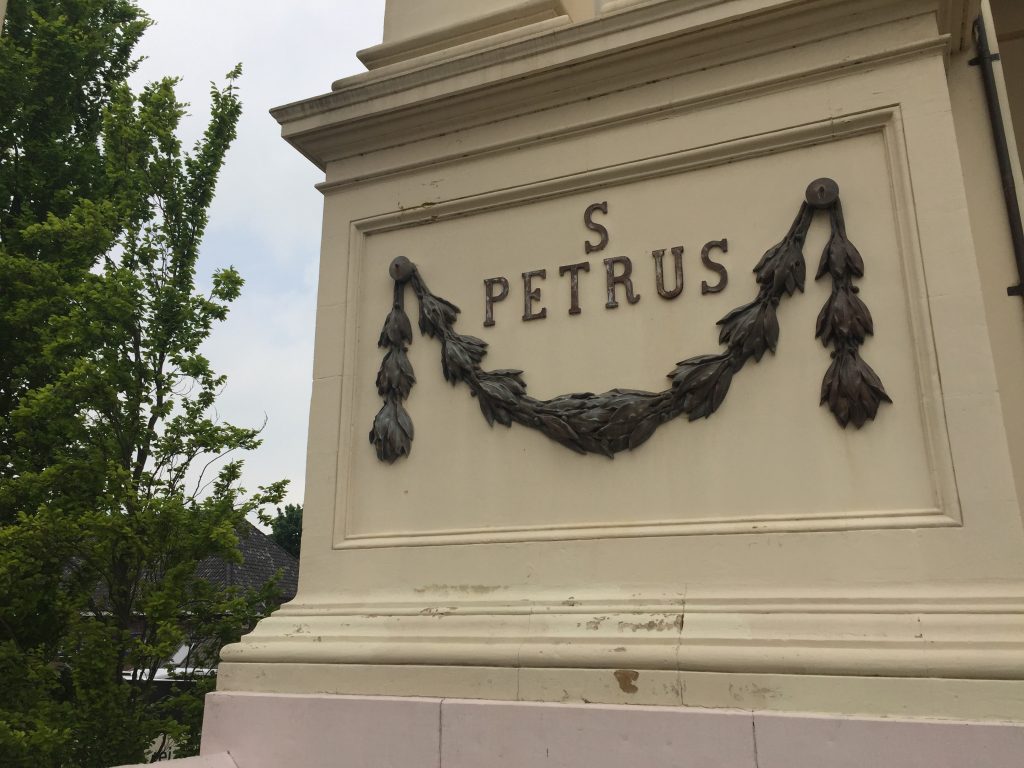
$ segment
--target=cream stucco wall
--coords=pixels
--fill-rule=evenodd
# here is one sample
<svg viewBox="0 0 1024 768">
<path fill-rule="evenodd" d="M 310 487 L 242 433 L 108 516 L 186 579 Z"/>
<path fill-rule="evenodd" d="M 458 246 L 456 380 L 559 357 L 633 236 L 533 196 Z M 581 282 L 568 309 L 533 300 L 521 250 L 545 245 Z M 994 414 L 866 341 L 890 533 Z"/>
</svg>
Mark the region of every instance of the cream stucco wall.
<svg viewBox="0 0 1024 768">
<path fill-rule="evenodd" d="M 697 3 L 617 1 L 586 22 L 566 14 L 501 29 L 445 17 L 455 48 L 438 32 L 402 39 L 403 4 L 388 6 L 393 38 L 366 56 L 373 71 L 335 84 L 332 93 L 275 110 L 287 139 L 325 171 L 325 204 L 300 588 L 297 598 L 224 654 L 218 685 L 224 690 L 354 693 L 671 704 L 1024 720 L 1024 532 L 1021 515 L 1021 349 L 1020 300 L 1006 297 L 1012 266 L 977 70 L 966 65 L 975 4 L 942 0 L 743 0 Z M 781 303 L 779 351 L 738 373 L 723 408 L 706 422 L 667 422 L 645 446 L 617 457 L 577 456 L 525 427 L 488 427 L 467 390 L 442 381 L 437 341 L 416 336 L 409 353 L 418 380 L 407 405 L 416 429 L 412 455 L 392 465 L 379 463 L 365 437 L 377 410 L 378 332 L 393 299 L 386 265 L 398 254 L 414 259 L 432 290 L 463 308 L 456 328 L 490 344 L 485 368 L 521 368 L 535 397 L 615 387 L 661 390 L 676 360 L 719 350 L 715 321 L 756 294 L 751 268 L 787 230 L 809 180 L 830 175 L 840 183 L 848 231 L 867 263 L 860 294 L 874 316 L 875 334 L 862 349 L 895 400 L 862 430 L 841 430 L 817 398 L 829 355 L 814 338 L 815 320 L 830 288 L 811 278 L 828 234 L 824 218 L 807 235 L 807 290 Z M 630 256 L 640 302 L 605 308 L 603 256 Z M 684 292 L 669 302 L 654 291 L 652 250 L 684 245 Z M 727 240 L 728 290 L 704 296 L 701 244 Z M 607 202 L 608 254 L 586 255 L 583 209 Z M 538 269 L 545 320 L 522 322 L 522 273 Z M 511 297 L 495 307 L 495 326 L 483 327 L 483 279 L 508 276 Z M 579 287 L 582 313 L 572 316 L 560 264 L 592 262 Z"/>
<path fill-rule="evenodd" d="M 1024 126 L 1024 5 L 1010 0 L 997 0 L 992 5 L 991 13 L 997 36 L 997 47 L 1002 59 L 995 65 L 1004 77 L 1013 125 Z M 1024 127 L 1016 131 L 1018 154 L 1024 149 Z"/>
<path fill-rule="evenodd" d="M 970 208 L 971 226 L 983 288 L 989 337 L 991 341 L 1018 494 L 1024 501 L 1024 397 L 1019 396 L 1024 390 L 1024 300 L 1007 295 L 1006 288 L 1020 283 L 1014 260 L 990 122 L 979 70 L 968 63 L 975 53 L 966 51 L 952 58 L 949 69 L 950 92 L 956 120 L 962 168 Z M 1012 48 L 1024 26 L 1024 14 L 1015 3 L 999 2 L 993 4 L 994 18 L 986 6 L 986 19 L 998 36 L 997 50 L 1006 60 L 995 64 L 999 75 L 1005 74 L 1004 118 L 1011 143 L 1019 146 L 1024 130 L 1014 131 L 1014 119 L 1023 128 L 1024 62 L 1005 50 L 1004 36 Z M 1018 194 L 1023 189 L 1019 160 L 1014 157 Z"/>
</svg>

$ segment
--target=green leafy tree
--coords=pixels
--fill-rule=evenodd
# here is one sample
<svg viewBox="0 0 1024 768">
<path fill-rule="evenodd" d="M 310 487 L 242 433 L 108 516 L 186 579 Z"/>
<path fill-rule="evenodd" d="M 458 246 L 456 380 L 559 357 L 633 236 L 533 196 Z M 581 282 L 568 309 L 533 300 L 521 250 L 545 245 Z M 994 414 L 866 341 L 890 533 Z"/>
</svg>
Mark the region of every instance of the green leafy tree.
<svg viewBox="0 0 1024 768">
<path fill-rule="evenodd" d="M 278 508 L 275 515 L 271 517 L 266 517 L 262 520 L 271 527 L 270 537 L 281 547 L 295 557 L 299 557 L 300 551 L 303 509 L 302 505 L 294 504 L 286 504 L 283 509 Z"/>
<path fill-rule="evenodd" d="M 213 407 L 226 379 L 216 374 L 200 349 L 243 286 L 234 268 L 217 270 L 205 292 L 197 286 L 196 264 L 215 184 L 241 113 L 233 69 L 223 87 L 212 87 L 210 121 L 201 139 L 187 152 L 176 135 L 186 106 L 176 99 L 173 79 L 160 80 L 133 94 L 126 81 L 136 66 L 132 51 L 149 22 L 131 0 L 20 0 L 10 5 L 0 40 L 0 392 L 0 766 L 103 766 L 142 761 L 156 744 L 189 755 L 197 746 L 202 700 L 218 648 L 241 635 L 275 600 L 273 584 L 255 594 L 219 587 L 197 578 L 196 563 L 210 556 L 238 560 L 236 529 L 247 515 L 283 498 L 283 481 L 250 495 L 240 487 L 241 462 L 223 457 L 259 446 L 258 431 L 218 421 Z M 182 647 L 188 648 L 179 684 L 157 683 L 157 674 Z"/>
</svg>

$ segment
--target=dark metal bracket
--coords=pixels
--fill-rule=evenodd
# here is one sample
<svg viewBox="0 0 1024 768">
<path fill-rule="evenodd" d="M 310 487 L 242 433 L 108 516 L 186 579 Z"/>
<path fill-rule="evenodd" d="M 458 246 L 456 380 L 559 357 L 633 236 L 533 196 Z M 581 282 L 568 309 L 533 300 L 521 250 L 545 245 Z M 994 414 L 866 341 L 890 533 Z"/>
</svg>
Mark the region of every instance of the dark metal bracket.
<svg viewBox="0 0 1024 768">
<path fill-rule="evenodd" d="M 1001 61 L 1001 55 L 998 53 L 991 54 L 984 56 L 980 55 L 967 61 L 969 66 L 978 66 L 985 62 L 990 62 Z"/>
<path fill-rule="evenodd" d="M 1000 60 L 999 54 L 993 54 L 989 46 L 988 35 L 983 19 L 979 16 L 975 21 L 973 28 L 978 55 L 968 63 L 981 68 L 985 93 L 1008 218 L 1013 250 L 1019 278 L 1018 284 L 1007 288 L 1007 295 L 1024 297 L 1024 232 L 1009 148 L 992 62 Z"/>
<path fill-rule="evenodd" d="M 853 280 L 864 275 L 864 261 L 848 237 L 837 183 L 829 178 L 810 183 L 796 218 L 783 239 L 766 251 L 754 269 L 759 294 L 750 302 L 735 309 L 718 321 L 723 352 L 693 357 L 680 362 L 668 376 L 672 386 L 658 393 L 616 388 L 603 394 L 573 393 L 542 400 L 528 396 L 522 370 L 485 370 L 480 366 L 488 347 L 483 340 L 454 331 L 459 308 L 430 291 L 416 265 L 403 255 L 392 260 L 388 271 L 394 282 L 394 299 L 377 344 L 386 351 L 375 383 L 384 402 L 368 435 L 380 460 L 391 463 L 411 452 L 413 424 L 403 404 L 416 381 L 406 350 L 413 338 L 412 326 L 404 307 L 405 288 L 410 285 L 419 302 L 419 326 L 421 333 L 440 340 L 442 373 L 451 384 L 466 383 L 489 424 L 511 426 L 513 422 L 534 429 L 578 453 L 596 453 L 611 457 L 619 451 L 635 449 L 651 437 L 659 426 L 684 414 L 690 421 L 711 416 L 723 403 L 734 375 L 749 361 L 759 362 L 767 351 L 774 353 L 780 336 L 776 309 L 782 299 L 804 290 L 806 271 L 803 248 L 810 224 L 818 211 L 828 212 L 832 231 L 814 278 L 831 277 L 832 290 L 816 321 L 816 336 L 831 353 L 832 361 L 823 377 L 820 403 L 828 406 L 839 425 L 859 428 L 875 418 L 880 404 L 892 402 L 876 372 L 860 357 L 859 348 L 873 332 L 873 320 Z"/>
</svg>

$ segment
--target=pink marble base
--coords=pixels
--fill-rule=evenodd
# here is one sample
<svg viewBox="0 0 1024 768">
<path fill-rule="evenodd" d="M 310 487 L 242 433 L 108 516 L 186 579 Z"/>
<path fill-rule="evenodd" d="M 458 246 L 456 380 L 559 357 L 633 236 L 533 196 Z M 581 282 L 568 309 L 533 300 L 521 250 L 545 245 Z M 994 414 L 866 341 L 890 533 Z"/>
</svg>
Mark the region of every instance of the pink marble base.
<svg viewBox="0 0 1024 768">
<path fill-rule="evenodd" d="M 207 697 L 202 754 L 207 757 L 228 753 L 238 768 L 336 768 L 386 768 L 390 766 L 405 768 L 563 768 L 642 765 L 648 768 L 1018 768 L 1024 767 L 1024 724 L 882 719 L 665 707 L 563 704 L 415 698 L 270 694 L 216 692 Z"/>
<path fill-rule="evenodd" d="M 236 764 L 228 754 L 223 753 L 208 754 L 197 757 L 185 758 L 181 758 L 166 762 L 175 762 L 179 764 L 173 768 L 237 768 Z M 144 763 L 127 766 L 121 766 L 117 768 L 143 768 L 151 763 Z"/>
</svg>

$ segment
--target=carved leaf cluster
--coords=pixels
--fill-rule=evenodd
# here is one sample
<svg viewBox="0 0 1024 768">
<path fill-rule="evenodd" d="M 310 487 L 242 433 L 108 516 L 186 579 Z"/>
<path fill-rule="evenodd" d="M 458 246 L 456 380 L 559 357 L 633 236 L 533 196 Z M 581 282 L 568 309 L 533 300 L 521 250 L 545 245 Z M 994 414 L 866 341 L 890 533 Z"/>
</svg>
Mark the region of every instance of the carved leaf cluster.
<svg viewBox="0 0 1024 768">
<path fill-rule="evenodd" d="M 411 445 L 414 433 L 411 419 L 403 405 L 396 399 L 388 399 L 376 416 L 370 434 L 370 441 L 375 446 L 378 459 L 391 463 L 403 456 L 408 456 L 411 451 Z"/>
<path fill-rule="evenodd" d="M 827 404 L 837 422 L 844 428 L 851 423 L 857 428 L 874 419 L 881 404 L 892 402 L 876 372 L 860 357 L 859 348 L 874 331 L 872 315 L 859 296 L 859 290 L 851 281 L 864 275 L 864 262 L 859 252 L 846 235 L 841 203 L 837 201 L 830 211 L 832 231 L 821 257 L 815 279 L 830 275 L 832 279 L 832 290 L 817 319 L 816 334 L 824 346 L 833 348 L 832 361 L 823 378 L 820 404 Z"/>
<path fill-rule="evenodd" d="M 851 286 L 847 289 L 834 286 L 831 294 L 818 316 L 816 327 L 816 337 L 820 338 L 826 347 L 835 343 L 850 341 L 862 344 L 868 335 L 873 335 L 873 319 L 867 307 L 857 294 L 858 290 L 856 286 Z"/>
<path fill-rule="evenodd" d="M 719 342 L 728 345 L 731 351 L 743 359 L 752 358 L 759 363 L 766 350 L 775 353 L 780 331 L 777 317 L 775 301 L 766 296 L 731 311 L 717 323 L 721 326 Z"/>
<path fill-rule="evenodd" d="M 831 274 L 833 279 L 840 280 L 847 277 L 864 277 L 864 262 L 858 250 L 847 238 L 844 231 L 834 224 L 831 236 L 823 252 L 815 278 L 819 279 L 826 274 Z"/>
<path fill-rule="evenodd" d="M 522 378 L 522 370 L 496 370 L 489 372 L 482 371 L 477 375 L 478 387 L 471 392 L 477 397 L 483 414 L 489 425 L 493 425 L 495 421 L 507 427 L 511 426 L 513 419 L 512 415 L 521 400 L 526 394 L 526 385 Z"/>
<path fill-rule="evenodd" d="M 821 404 L 827 404 L 839 424 L 844 427 L 851 423 L 859 429 L 870 419 L 874 419 L 882 402 L 892 403 L 877 373 L 859 356 L 856 347 L 847 347 L 834 354 L 832 361 L 824 376 L 821 391 Z"/>
<path fill-rule="evenodd" d="M 672 381 L 672 389 L 679 404 L 681 412 L 687 414 L 690 421 L 700 418 L 707 418 L 719 408 L 728 392 L 734 371 L 735 361 L 732 352 L 718 355 L 702 355 L 680 362 L 669 377 Z"/>
<path fill-rule="evenodd" d="M 433 338 L 442 336 L 445 329 L 450 328 L 455 322 L 460 311 L 455 305 L 430 293 L 422 279 L 418 279 L 413 283 L 419 300 L 419 327 L 421 332 Z"/>
<path fill-rule="evenodd" d="M 415 382 L 414 372 L 408 357 L 406 344 L 412 342 L 412 330 L 411 323 L 404 309 L 400 290 L 396 289 L 396 300 L 386 319 L 378 341 L 378 346 L 387 350 L 377 375 L 376 384 L 378 392 L 385 402 L 376 416 L 368 438 L 374 446 L 379 460 L 392 463 L 401 457 L 409 455 L 414 434 L 411 418 L 402 403 L 409 395 Z"/>
<path fill-rule="evenodd" d="M 772 295 L 780 298 L 783 293 L 791 297 L 796 290 L 803 292 L 806 278 L 806 265 L 803 254 L 803 245 L 813 212 L 804 202 L 790 230 L 782 241 L 766 251 L 754 269 L 758 284 Z"/>
<path fill-rule="evenodd" d="M 487 343 L 473 336 L 455 334 L 448 325 L 443 331 L 442 350 L 442 368 L 445 379 L 454 385 L 460 382 L 469 380 L 477 369 L 486 352 Z"/>
<path fill-rule="evenodd" d="M 415 382 L 414 372 L 404 347 L 393 347 L 386 354 L 379 369 L 376 382 L 378 393 L 384 397 L 394 394 L 399 395 L 399 399 L 407 399 Z"/>
<path fill-rule="evenodd" d="M 411 322 L 401 306 L 395 305 L 387 316 L 378 341 L 378 347 L 383 348 L 400 346 L 404 344 L 411 344 L 413 339 Z"/>
<path fill-rule="evenodd" d="M 671 399 L 668 393 L 653 393 L 634 390 L 614 389 L 601 394 L 575 393 L 561 396 L 545 401 L 532 400 L 531 409 L 537 420 L 536 428 L 546 435 L 580 453 L 595 453 L 611 457 L 618 451 L 634 449 L 650 438 L 659 425 L 671 417 Z"/>
</svg>

